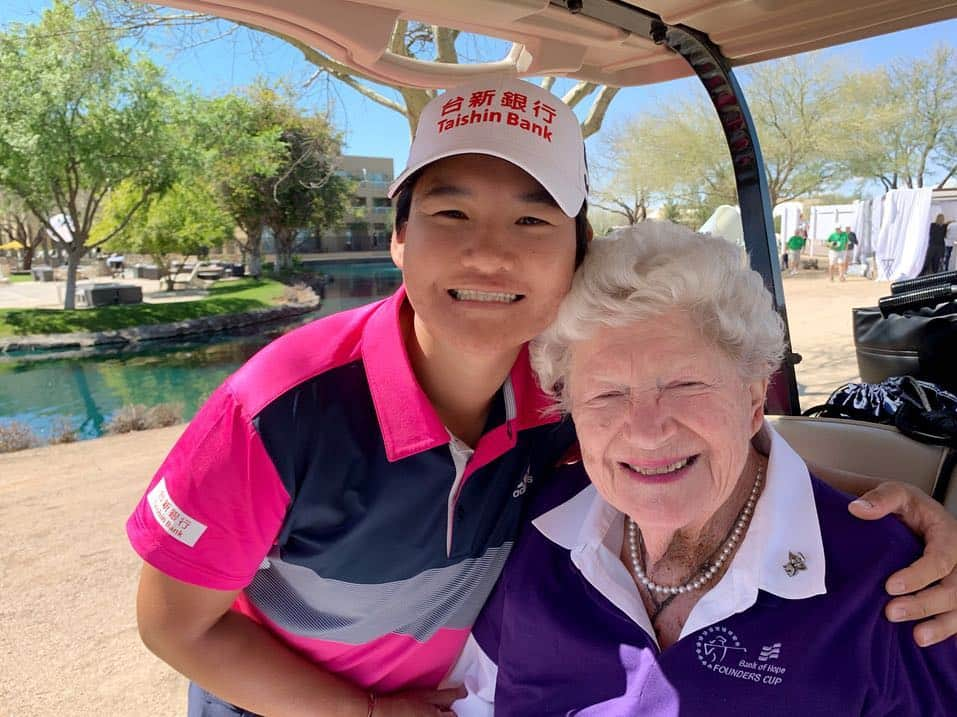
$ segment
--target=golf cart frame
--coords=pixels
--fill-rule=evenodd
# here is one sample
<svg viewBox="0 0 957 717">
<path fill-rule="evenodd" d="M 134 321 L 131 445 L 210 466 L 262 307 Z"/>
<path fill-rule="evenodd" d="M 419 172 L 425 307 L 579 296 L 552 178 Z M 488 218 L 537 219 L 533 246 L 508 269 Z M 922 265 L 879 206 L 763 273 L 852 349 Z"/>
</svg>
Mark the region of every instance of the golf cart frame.
<svg viewBox="0 0 957 717">
<path fill-rule="evenodd" d="M 787 345 L 791 346 L 767 181 L 755 127 L 731 67 L 775 58 L 956 17 L 956 0 L 808 0 L 793 3 L 770 0 L 640 0 L 642 8 L 628 0 L 272 0 L 157 0 L 161 4 L 216 15 L 290 37 L 315 48 L 364 77 L 385 84 L 435 89 L 445 88 L 483 74 L 504 73 L 522 77 L 555 76 L 620 87 L 664 81 L 695 74 L 710 97 L 722 127 L 732 161 L 745 243 L 752 267 L 761 274 L 785 326 Z M 474 64 L 452 64 L 415 59 L 392 53 L 390 45 L 396 23 L 404 18 L 513 41 L 510 51 L 500 61 Z M 798 416 L 800 409 L 794 365 L 802 358 L 789 350 L 768 390 L 766 413 Z"/>
</svg>

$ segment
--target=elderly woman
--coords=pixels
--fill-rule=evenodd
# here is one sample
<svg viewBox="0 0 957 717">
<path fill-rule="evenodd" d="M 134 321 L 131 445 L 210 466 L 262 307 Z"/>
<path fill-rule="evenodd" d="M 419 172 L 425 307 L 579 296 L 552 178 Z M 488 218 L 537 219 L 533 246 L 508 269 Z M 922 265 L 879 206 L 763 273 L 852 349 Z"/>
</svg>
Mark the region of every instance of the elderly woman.
<svg viewBox="0 0 957 717">
<path fill-rule="evenodd" d="M 907 628 L 884 620 L 883 578 L 919 555 L 916 538 L 893 519 L 864 524 L 848 515 L 849 498 L 810 476 L 803 461 L 763 419 L 764 392 L 785 348 L 782 325 L 758 274 L 748 269 L 735 245 L 667 224 L 646 222 L 609 240 L 595 242 L 554 325 L 533 346 L 533 360 L 541 382 L 576 422 L 582 461 L 571 459 L 539 492 L 531 526 L 519 540 L 455 672 L 470 692 L 456 707 L 457 714 L 533 715 L 921 715 L 957 714 L 957 645 L 953 640 L 921 650 Z"/>
</svg>

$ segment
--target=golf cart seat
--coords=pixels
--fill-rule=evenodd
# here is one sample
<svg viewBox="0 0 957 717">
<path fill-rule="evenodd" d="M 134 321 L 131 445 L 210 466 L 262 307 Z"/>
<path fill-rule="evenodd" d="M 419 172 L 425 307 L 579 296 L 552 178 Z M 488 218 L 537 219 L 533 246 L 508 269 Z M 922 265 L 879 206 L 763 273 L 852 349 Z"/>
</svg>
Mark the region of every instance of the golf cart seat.
<svg viewBox="0 0 957 717">
<path fill-rule="evenodd" d="M 957 516 L 957 467 L 948 458 L 948 451 L 945 447 L 918 442 L 903 435 L 893 426 L 843 419 L 790 416 L 769 416 L 768 420 L 798 453 L 810 463 L 883 480 L 892 480 L 911 483 L 941 502 L 951 514 Z"/>
</svg>

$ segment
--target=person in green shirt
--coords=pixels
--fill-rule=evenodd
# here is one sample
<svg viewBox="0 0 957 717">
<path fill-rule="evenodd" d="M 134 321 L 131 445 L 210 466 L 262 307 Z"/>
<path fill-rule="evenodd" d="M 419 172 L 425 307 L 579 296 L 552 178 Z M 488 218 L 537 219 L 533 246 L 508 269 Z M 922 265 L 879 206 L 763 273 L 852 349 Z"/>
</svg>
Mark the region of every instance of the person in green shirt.
<svg viewBox="0 0 957 717">
<path fill-rule="evenodd" d="M 795 233 L 786 241 L 786 248 L 788 255 L 789 275 L 796 275 L 800 270 L 800 258 L 802 251 L 806 244 L 806 238 L 799 233 Z"/>
<path fill-rule="evenodd" d="M 828 274 L 830 281 L 834 282 L 834 276 L 836 268 L 841 282 L 846 280 L 846 265 L 844 260 L 848 242 L 848 234 L 838 226 L 832 234 L 827 239 L 826 243 L 828 247 Z"/>
</svg>

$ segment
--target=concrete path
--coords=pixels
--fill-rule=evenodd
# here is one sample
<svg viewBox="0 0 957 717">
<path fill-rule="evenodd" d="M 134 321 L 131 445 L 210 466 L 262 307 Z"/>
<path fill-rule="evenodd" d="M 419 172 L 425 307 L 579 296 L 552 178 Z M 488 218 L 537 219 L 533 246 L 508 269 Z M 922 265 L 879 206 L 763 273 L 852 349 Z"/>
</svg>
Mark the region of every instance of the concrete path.
<svg viewBox="0 0 957 717">
<path fill-rule="evenodd" d="M 28 308 L 41 308 L 58 309 L 63 307 L 65 285 L 65 281 L 0 283 L 0 309 L 13 308 L 21 309 Z M 101 277 L 96 279 L 79 281 L 78 285 L 93 283 L 102 284 L 120 283 L 126 285 L 134 285 L 142 287 L 144 303 L 155 303 L 193 300 L 205 295 L 205 292 L 196 290 L 181 290 L 173 293 L 162 291 L 158 280 L 136 279 L 113 279 L 109 277 Z"/>
<path fill-rule="evenodd" d="M 135 621 L 135 592 L 140 560 L 127 544 L 123 525 L 151 475 L 183 428 L 179 427 L 0 455 L 0 694 L 0 715 L 22 717 L 101 715 L 129 716 L 185 714 L 185 680 L 150 654 L 139 642 Z"/>
<path fill-rule="evenodd" d="M 62 308 L 66 281 L 44 282 L 30 281 L 12 283 L 0 282 L 0 308 Z M 99 277 L 91 280 L 80 280 L 77 284 L 96 283 L 123 283 L 142 287 L 144 303 L 152 303 L 192 300 L 204 295 L 202 290 L 190 289 L 171 292 L 164 291 L 160 281 L 153 279 Z M 390 260 L 389 250 L 372 251 L 336 252 L 309 254 L 302 255 L 300 259 L 305 262 L 319 264 L 328 264 Z"/>
<path fill-rule="evenodd" d="M 185 715 L 185 680 L 148 653 L 137 638 L 134 615 L 135 590 L 140 561 L 125 541 L 124 523 L 150 478 L 183 428 L 178 427 L 0 455 L 0 716 L 33 717 L 56 715 Z M 850 307 L 874 304 L 888 286 L 852 277 L 845 283 L 829 283 L 820 272 L 784 279 L 794 346 L 805 357 L 797 372 L 803 388 L 802 402 L 806 407 L 822 400 L 834 387 L 857 376 L 851 332 Z"/>
</svg>

